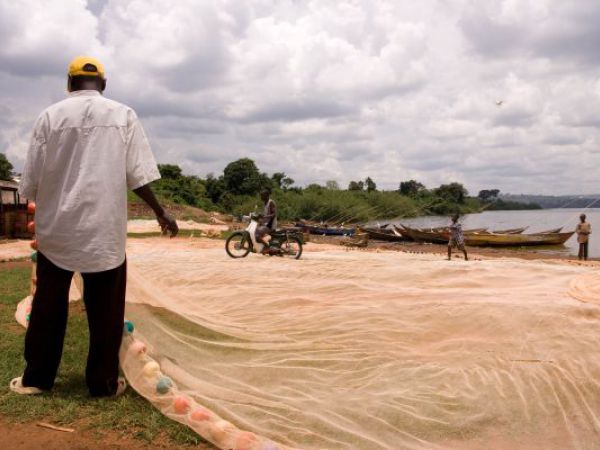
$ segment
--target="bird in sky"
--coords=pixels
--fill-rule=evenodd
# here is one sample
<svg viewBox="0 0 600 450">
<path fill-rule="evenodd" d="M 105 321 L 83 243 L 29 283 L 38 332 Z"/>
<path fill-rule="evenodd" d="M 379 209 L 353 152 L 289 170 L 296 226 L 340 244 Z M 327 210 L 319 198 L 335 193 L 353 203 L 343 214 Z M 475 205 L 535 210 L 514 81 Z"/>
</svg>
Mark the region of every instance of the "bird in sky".
<svg viewBox="0 0 600 450">
<path fill-rule="evenodd" d="M 500 107 L 505 102 L 502 100 L 496 100 L 496 106 Z"/>
</svg>

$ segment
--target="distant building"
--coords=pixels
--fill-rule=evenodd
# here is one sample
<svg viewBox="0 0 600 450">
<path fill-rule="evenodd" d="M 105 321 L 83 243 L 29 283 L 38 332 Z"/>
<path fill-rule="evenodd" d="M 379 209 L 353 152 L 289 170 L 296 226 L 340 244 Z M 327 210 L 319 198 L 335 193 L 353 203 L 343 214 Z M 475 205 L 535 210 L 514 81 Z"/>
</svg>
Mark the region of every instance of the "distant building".
<svg viewBox="0 0 600 450">
<path fill-rule="evenodd" d="M 18 192 L 18 183 L 14 181 L 6 181 L 0 180 L 0 238 L 22 238 L 31 237 L 31 234 L 27 232 L 27 224 L 28 220 L 32 220 L 32 216 L 27 213 L 27 199 L 21 197 Z"/>
</svg>

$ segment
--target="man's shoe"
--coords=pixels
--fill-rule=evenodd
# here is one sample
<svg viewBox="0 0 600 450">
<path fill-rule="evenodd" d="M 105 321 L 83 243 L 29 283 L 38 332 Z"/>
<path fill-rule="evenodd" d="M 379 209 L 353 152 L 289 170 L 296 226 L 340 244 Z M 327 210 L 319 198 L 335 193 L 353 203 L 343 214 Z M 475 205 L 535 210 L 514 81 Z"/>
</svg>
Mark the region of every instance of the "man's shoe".
<svg viewBox="0 0 600 450">
<path fill-rule="evenodd" d="M 115 395 L 117 397 L 123 395 L 127 387 L 127 383 L 124 377 L 119 377 L 118 380 L 117 385 L 117 389 Z"/>
<path fill-rule="evenodd" d="M 18 377 L 11 380 L 10 385 L 10 390 L 15 393 L 22 395 L 37 395 L 43 393 L 44 391 L 36 387 L 30 386 L 23 386 L 22 381 L 22 377 Z"/>
</svg>

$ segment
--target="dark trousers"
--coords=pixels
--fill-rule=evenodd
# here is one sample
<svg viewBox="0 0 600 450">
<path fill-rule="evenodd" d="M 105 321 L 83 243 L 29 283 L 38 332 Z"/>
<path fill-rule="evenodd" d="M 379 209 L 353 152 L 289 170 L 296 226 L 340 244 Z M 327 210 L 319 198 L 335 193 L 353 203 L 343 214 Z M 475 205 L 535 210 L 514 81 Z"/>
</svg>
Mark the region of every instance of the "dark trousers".
<svg viewBox="0 0 600 450">
<path fill-rule="evenodd" d="M 124 315 L 126 280 L 126 260 L 121 266 L 107 271 L 92 273 L 82 273 L 84 284 L 84 299 L 88 321 L 90 338 L 86 372 L 86 382 L 92 396 L 107 396 L 116 394 L 119 363 L 119 350 L 122 338 Z M 37 287 L 33 301 L 29 324 L 25 339 L 25 359 L 27 364 L 23 377 L 23 385 L 48 390 L 53 387 L 61 358 L 68 314 L 68 296 L 73 272 L 59 268 L 38 251 L 37 264 Z"/>
<path fill-rule="evenodd" d="M 579 246 L 579 253 L 578 255 L 579 259 L 583 259 L 587 260 L 588 256 L 588 242 L 584 242 L 586 243 L 580 243 Z"/>
</svg>

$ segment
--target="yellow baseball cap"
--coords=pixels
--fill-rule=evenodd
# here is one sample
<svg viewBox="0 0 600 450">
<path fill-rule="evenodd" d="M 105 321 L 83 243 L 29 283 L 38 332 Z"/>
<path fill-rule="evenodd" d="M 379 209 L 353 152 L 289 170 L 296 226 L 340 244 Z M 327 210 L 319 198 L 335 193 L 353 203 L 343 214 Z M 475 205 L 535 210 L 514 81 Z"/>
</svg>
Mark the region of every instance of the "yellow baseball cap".
<svg viewBox="0 0 600 450">
<path fill-rule="evenodd" d="M 72 60 L 69 66 L 68 75 L 71 76 L 78 76 L 82 75 L 89 76 L 97 76 L 103 79 L 105 78 L 105 74 L 103 65 L 95 58 L 87 56 L 78 56 Z"/>
</svg>

